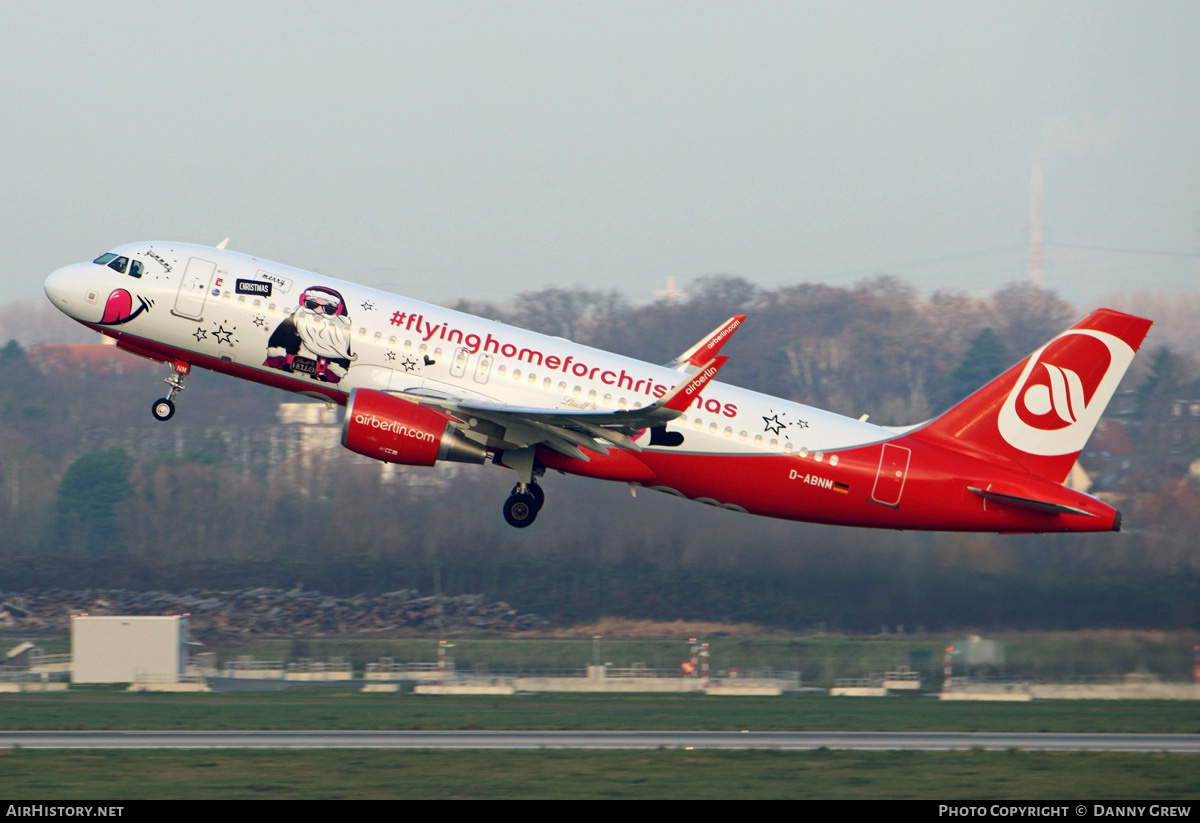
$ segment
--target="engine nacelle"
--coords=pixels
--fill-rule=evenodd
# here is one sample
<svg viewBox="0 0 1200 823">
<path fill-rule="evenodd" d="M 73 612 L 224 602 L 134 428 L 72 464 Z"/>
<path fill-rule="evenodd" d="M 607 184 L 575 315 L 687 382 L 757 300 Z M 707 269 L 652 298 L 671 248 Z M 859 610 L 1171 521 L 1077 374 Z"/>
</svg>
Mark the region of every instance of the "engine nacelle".
<svg viewBox="0 0 1200 823">
<path fill-rule="evenodd" d="M 384 462 L 408 465 L 431 466 L 438 460 L 473 463 L 483 463 L 487 457 L 486 448 L 459 433 L 448 415 L 373 389 L 358 388 L 351 391 L 346 408 L 341 441 L 343 446 L 356 453 Z"/>
</svg>

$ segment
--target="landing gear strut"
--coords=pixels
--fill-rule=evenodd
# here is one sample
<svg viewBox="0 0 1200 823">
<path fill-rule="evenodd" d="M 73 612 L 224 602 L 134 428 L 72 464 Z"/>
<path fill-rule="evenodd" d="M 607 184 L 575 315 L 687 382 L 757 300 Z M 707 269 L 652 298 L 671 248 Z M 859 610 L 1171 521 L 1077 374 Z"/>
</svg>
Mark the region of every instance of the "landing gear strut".
<svg viewBox="0 0 1200 823">
<path fill-rule="evenodd" d="M 506 521 L 512 526 L 518 528 L 524 528 L 533 523 L 545 500 L 545 493 L 536 482 L 517 484 L 503 506 L 503 514 Z"/>
<path fill-rule="evenodd" d="M 165 422 L 173 417 L 175 409 L 174 397 L 185 389 L 184 380 L 190 372 L 190 364 L 177 360 L 174 364 L 174 372 L 164 380 L 170 387 L 167 397 L 156 400 L 152 406 L 152 414 L 157 420 Z"/>
</svg>

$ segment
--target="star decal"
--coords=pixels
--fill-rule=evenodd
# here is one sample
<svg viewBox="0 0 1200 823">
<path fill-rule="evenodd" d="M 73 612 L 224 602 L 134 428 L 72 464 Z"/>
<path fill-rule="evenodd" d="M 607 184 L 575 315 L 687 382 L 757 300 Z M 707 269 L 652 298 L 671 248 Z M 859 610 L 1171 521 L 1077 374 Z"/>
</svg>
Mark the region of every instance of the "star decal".
<svg viewBox="0 0 1200 823">
<path fill-rule="evenodd" d="M 199 342 L 207 338 L 207 332 L 203 329 L 198 327 L 196 331 L 192 336 Z"/>
<path fill-rule="evenodd" d="M 386 353 L 386 359 L 393 362 L 396 358 L 396 352 L 392 350 L 388 350 Z"/>
<path fill-rule="evenodd" d="M 802 429 L 809 428 L 809 425 L 807 421 L 801 421 L 797 421 L 796 426 Z"/>
<path fill-rule="evenodd" d="M 373 311 L 375 308 L 375 304 L 370 300 L 364 300 L 361 304 L 362 309 L 366 311 Z"/>
<path fill-rule="evenodd" d="M 400 364 L 406 372 L 415 372 L 417 364 L 415 360 L 410 357 L 406 357 Z"/>
<path fill-rule="evenodd" d="M 232 333 L 236 330 L 236 326 L 226 330 L 222 324 L 218 324 L 213 333 L 215 339 L 218 344 L 224 343 L 228 345 L 232 348 L 235 341 L 232 340 Z"/>
<path fill-rule="evenodd" d="M 255 326 L 261 328 L 266 328 L 266 317 L 260 314 L 255 316 L 253 321 Z"/>
<path fill-rule="evenodd" d="M 788 424 L 779 420 L 778 414 L 774 414 L 770 417 L 762 416 L 765 423 L 764 431 L 769 431 L 777 435 L 780 434 L 783 429 L 787 427 Z"/>
</svg>

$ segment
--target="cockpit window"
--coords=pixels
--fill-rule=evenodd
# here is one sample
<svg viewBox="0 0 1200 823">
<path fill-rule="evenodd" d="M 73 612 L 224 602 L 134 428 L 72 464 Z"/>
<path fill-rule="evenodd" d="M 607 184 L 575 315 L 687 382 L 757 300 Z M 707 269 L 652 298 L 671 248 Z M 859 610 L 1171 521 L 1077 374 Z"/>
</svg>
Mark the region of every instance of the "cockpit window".
<svg viewBox="0 0 1200 823">
<path fill-rule="evenodd" d="M 137 260 L 132 260 L 130 268 L 129 275 L 136 278 L 141 278 L 143 273 L 143 264 Z"/>
<path fill-rule="evenodd" d="M 113 269 L 120 273 L 125 273 L 129 261 L 127 257 L 120 256 L 108 263 L 108 267 Z"/>
<path fill-rule="evenodd" d="M 105 253 L 100 256 L 93 261 L 93 263 L 98 264 L 104 265 L 115 259 L 118 255 L 111 253 Z"/>
</svg>

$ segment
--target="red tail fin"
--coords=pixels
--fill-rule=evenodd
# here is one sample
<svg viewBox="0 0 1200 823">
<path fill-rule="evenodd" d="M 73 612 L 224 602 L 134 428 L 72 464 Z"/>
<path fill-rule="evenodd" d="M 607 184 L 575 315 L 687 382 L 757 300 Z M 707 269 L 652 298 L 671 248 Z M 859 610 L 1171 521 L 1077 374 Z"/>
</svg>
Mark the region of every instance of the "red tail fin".
<svg viewBox="0 0 1200 823">
<path fill-rule="evenodd" d="M 1149 320 L 1106 309 L 1099 309 L 927 425 L 912 433 L 913 438 L 935 440 L 957 449 L 1015 461 L 1034 474 L 1059 483 L 1063 483 L 1152 324 Z"/>
</svg>

